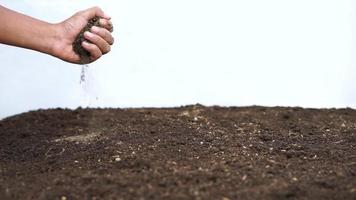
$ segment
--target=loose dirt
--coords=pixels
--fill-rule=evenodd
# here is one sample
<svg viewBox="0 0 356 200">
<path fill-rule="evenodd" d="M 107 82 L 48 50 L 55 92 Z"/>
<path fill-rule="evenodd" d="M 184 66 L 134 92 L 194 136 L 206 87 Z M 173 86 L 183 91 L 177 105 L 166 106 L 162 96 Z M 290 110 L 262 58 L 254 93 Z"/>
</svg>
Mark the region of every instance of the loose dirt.
<svg viewBox="0 0 356 200">
<path fill-rule="evenodd" d="M 161 109 L 86 109 L 69 110 L 59 109 L 34 111 L 11 117 L 0 121 L 0 199 L 168 199 L 212 199 L 216 200 L 241 199 L 356 199 L 356 111 L 351 109 L 321 109 L 246 107 L 235 107 L 227 108 L 196 105 L 179 108 Z"/>
<path fill-rule="evenodd" d="M 76 38 L 72 45 L 73 47 L 74 52 L 80 56 L 82 60 L 89 60 L 90 54 L 89 52 L 85 50 L 82 46 L 82 42 L 87 40 L 84 38 L 84 34 L 86 31 L 90 31 L 90 30 L 92 26 L 96 26 L 100 27 L 100 23 L 99 22 L 100 18 L 98 17 L 93 17 L 95 18 L 90 19 L 88 23 L 85 28 L 83 28 Z"/>
</svg>

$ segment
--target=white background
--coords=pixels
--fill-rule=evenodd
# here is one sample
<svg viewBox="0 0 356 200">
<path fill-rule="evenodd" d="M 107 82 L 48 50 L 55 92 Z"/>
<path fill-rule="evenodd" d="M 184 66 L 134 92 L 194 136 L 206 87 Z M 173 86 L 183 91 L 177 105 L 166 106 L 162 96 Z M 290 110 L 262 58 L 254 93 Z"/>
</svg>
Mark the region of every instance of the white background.
<svg viewBox="0 0 356 200">
<path fill-rule="evenodd" d="M 95 79 L 94 83 L 99 100 L 94 106 L 107 107 L 158 107 L 175 106 L 198 103 L 206 105 L 239 106 L 249 105 L 321 107 L 356 107 L 356 74 L 354 54 L 353 28 L 355 24 L 353 4 L 352 0 L 186 0 L 109 0 L 105 1 L 71 0 L 25 0 L 21 1 L 1 0 L 1 5 L 52 23 L 60 22 L 80 10 L 97 4 L 112 17 L 115 29 L 114 35 L 116 42 L 110 53 L 91 65 L 89 69 Z M 47 55 L 18 48 L 0 45 L 0 118 L 38 108 L 64 107 L 75 108 L 81 105 L 82 92 L 79 84 L 80 66 L 69 64 Z"/>
</svg>

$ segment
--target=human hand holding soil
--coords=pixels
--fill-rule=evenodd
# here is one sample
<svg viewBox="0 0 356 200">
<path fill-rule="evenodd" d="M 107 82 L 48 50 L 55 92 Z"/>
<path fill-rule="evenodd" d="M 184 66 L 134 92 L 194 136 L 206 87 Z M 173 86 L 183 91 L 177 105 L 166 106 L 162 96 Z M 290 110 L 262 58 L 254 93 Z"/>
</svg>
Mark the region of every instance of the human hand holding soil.
<svg viewBox="0 0 356 200">
<path fill-rule="evenodd" d="M 110 20 L 110 17 L 105 14 L 101 9 L 97 7 L 92 8 L 79 12 L 63 22 L 56 25 L 59 36 L 59 40 L 55 42 L 53 50 L 54 56 L 66 61 L 74 63 L 84 64 L 92 62 L 109 52 L 114 41 L 114 39 L 111 34 L 113 30 L 113 26 Z"/>
<path fill-rule="evenodd" d="M 0 43 L 26 48 L 45 53 L 71 63 L 82 64 L 90 63 L 98 59 L 103 55 L 109 52 L 114 40 L 111 34 L 113 27 L 109 16 L 107 16 L 100 8 L 95 7 L 78 12 L 63 22 L 55 24 L 48 23 L 16 12 L 0 6 L 0 22 L 2 25 L 0 33 Z M 90 20 L 95 17 L 100 18 L 99 23 L 100 26 L 94 26 L 90 28 L 90 31 L 85 31 L 83 35 L 86 41 L 81 42 L 82 47 L 88 53 L 89 57 L 81 56 L 74 52 L 73 48 L 73 44 L 77 36 L 87 25 Z"/>
</svg>

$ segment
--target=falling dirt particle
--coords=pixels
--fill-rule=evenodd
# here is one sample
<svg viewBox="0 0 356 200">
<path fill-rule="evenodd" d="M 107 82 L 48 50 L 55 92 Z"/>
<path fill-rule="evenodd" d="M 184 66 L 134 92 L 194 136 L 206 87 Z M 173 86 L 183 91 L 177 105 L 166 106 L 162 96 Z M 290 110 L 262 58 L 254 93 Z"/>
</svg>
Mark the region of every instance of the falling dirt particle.
<svg viewBox="0 0 356 200">
<path fill-rule="evenodd" d="M 61 200 L 67 200 L 67 197 L 63 196 L 62 195 Z"/>
<path fill-rule="evenodd" d="M 294 178 L 293 176 L 292 181 L 298 181 L 298 180 L 295 176 Z"/>
</svg>

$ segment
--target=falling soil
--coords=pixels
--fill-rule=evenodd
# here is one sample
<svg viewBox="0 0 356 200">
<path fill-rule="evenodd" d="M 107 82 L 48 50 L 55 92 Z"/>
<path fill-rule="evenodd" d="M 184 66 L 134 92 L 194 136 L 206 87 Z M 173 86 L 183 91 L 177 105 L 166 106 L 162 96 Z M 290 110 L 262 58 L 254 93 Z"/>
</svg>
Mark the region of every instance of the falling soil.
<svg viewBox="0 0 356 200">
<path fill-rule="evenodd" d="M 34 111 L 11 117 L 0 121 L 0 199 L 174 199 L 212 199 L 217 200 L 240 199 L 356 199 L 356 111 L 351 109 L 321 109 L 246 107 L 235 107 L 227 108 L 196 105 L 187 107 L 164 109 L 84 109 L 71 110 L 59 109 Z"/>
<path fill-rule="evenodd" d="M 89 60 L 90 55 L 91 54 L 82 47 L 82 42 L 84 41 L 88 41 L 84 38 L 84 34 L 86 31 L 90 31 L 90 30 L 92 26 L 96 26 L 100 27 L 99 19 L 100 19 L 99 17 L 95 17 L 91 19 L 90 19 L 88 23 L 85 28 L 83 28 L 76 38 L 72 45 L 73 47 L 74 52 L 80 56 L 82 60 Z"/>
</svg>

